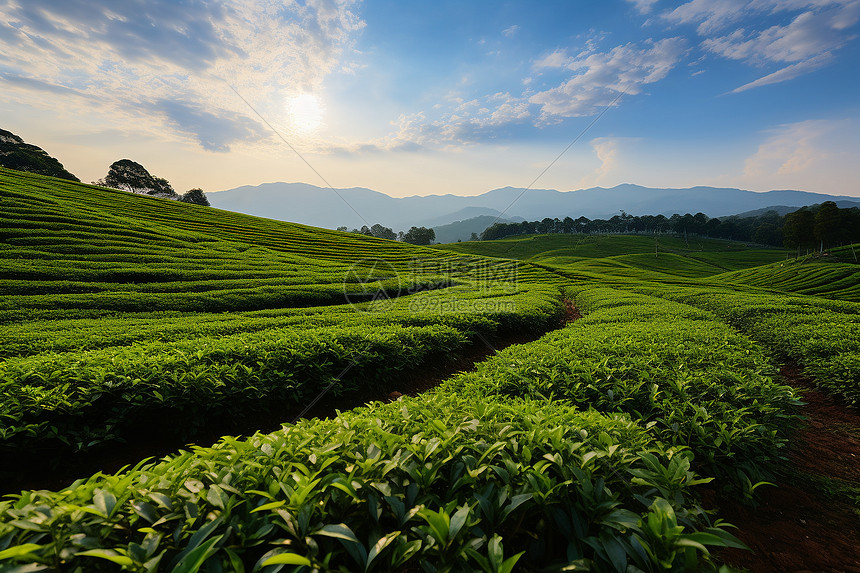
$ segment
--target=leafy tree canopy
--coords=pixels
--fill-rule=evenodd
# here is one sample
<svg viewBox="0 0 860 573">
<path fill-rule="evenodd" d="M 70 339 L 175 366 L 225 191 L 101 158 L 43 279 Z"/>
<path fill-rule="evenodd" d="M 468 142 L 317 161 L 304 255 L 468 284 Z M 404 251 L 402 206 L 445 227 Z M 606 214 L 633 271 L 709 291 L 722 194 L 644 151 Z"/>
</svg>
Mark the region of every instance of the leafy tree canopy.
<svg viewBox="0 0 860 573">
<path fill-rule="evenodd" d="M 8 131 L 0 129 L 0 166 L 20 171 L 24 171 L 79 182 L 77 177 L 66 170 L 59 161 L 37 146 L 28 144 L 20 137 Z"/>
<path fill-rule="evenodd" d="M 415 245 L 430 245 L 435 239 L 435 232 L 432 228 L 418 227 L 413 226 L 403 235 L 403 241 Z"/>
<path fill-rule="evenodd" d="M 153 176 L 140 164 L 128 159 L 122 159 L 111 164 L 107 175 L 104 180 L 97 182 L 106 186 L 127 191 L 134 193 L 154 195 L 172 198 L 179 198 L 172 187 L 166 179 Z"/>
<path fill-rule="evenodd" d="M 210 206 L 210 204 L 202 189 L 198 188 L 193 188 L 182 195 L 180 201 L 188 203 L 206 206 Z"/>
</svg>

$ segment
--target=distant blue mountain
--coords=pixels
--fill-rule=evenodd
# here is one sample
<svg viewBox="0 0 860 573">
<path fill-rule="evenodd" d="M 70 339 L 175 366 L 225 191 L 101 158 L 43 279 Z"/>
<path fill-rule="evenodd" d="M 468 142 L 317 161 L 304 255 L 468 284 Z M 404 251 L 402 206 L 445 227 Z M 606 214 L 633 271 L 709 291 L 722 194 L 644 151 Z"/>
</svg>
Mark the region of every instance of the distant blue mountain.
<svg viewBox="0 0 860 573">
<path fill-rule="evenodd" d="M 860 205 L 860 197 L 838 196 L 791 190 L 779 190 L 760 193 L 731 188 L 697 187 L 682 189 L 649 188 L 626 183 L 612 188 L 594 188 L 570 191 L 505 187 L 476 196 L 436 195 L 395 198 L 366 188 L 330 189 L 303 183 L 279 183 L 241 187 L 207 194 L 213 207 L 254 215 L 328 228 L 346 226 L 351 229 L 378 223 L 398 231 L 414 226 L 435 227 L 482 215 L 514 220 L 573 217 L 607 218 L 624 211 L 632 215 L 687 213 L 702 212 L 711 217 L 719 217 L 776 206 L 799 207 L 831 200 Z"/>
</svg>

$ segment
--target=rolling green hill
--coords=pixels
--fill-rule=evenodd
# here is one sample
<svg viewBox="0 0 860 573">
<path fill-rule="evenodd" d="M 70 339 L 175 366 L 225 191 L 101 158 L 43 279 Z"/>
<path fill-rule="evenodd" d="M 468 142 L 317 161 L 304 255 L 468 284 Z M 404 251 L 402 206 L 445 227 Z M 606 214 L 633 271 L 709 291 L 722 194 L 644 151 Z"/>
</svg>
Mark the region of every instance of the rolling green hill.
<svg viewBox="0 0 860 573">
<path fill-rule="evenodd" d="M 0 451 L 43 447 L 81 449 L 122 439 L 146 418 L 182 413 L 174 430 L 193 436 L 198 418 L 211 415 L 248 416 L 257 408 L 270 409 L 280 403 L 298 405 L 331 383 L 335 394 L 384 383 L 401 371 L 413 369 L 462 347 L 478 335 L 491 337 L 507 329 L 547 329 L 559 319 L 558 289 L 540 284 L 541 269 L 431 250 L 400 243 L 264 219 L 2 169 L 0 175 L 0 353 L 3 392 L 14 393 L 33 387 L 33 395 L 3 402 Z M 371 350 L 354 358 L 367 345 Z"/>
<path fill-rule="evenodd" d="M 807 257 L 800 259 L 789 259 L 781 262 L 718 275 L 713 278 L 724 282 L 755 286 L 787 292 L 825 297 L 856 302 L 860 302 L 860 266 L 855 263 L 824 261 L 814 258 Z"/>
<path fill-rule="evenodd" d="M 684 277 L 705 277 L 731 270 L 743 269 L 786 259 L 786 254 L 780 250 L 749 247 L 743 243 L 722 240 L 699 238 L 684 239 L 679 237 L 630 235 L 594 235 L 557 234 L 520 236 L 494 241 L 468 242 L 437 247 L 452 252 L 522 260 L 549 266 L 587 272 L 626 273 L 630 271 L 642 270 Z"/>
<path fill-rule="evenodd" d="M 757 485 L 780 472 L 794 426 L 798 395 L 779 375 L 778 362 L 792 359 L 847 405 L 860 403 L 860 303 L 778 292 L 762 276 L 772 276 L 785 253 L 726 242 L 659 238 L 655 257 L 653 237 L 541 236 L 424 248 L 0 169 L 0 483 L 54 470 L 81 452 L 109 451 L 129 465 L 114 475 L 93 470 L 60 490 L 28 489 L 0 500 L 0 571 L 197 571 L 418 570 L 512 571 L 553 569 L 717 571 L 721 560 L 706 547 L 744 547 L 707 504 L 701 487 L 755 500 Z M 421 395 L 335 413 L 330 419 L 299 419 L 323 394 L 372 396 L 449 362 L 474 343 L 490 347 L 502 337 L 518 342 Z M 282 430 L 194 445 L 156 460 L 137 458 L 123 447 L 165 436 L 196 442 L 204 425 L 224 433 L 239 419 L 248 427 L 276 415 Z"/>
</svg>

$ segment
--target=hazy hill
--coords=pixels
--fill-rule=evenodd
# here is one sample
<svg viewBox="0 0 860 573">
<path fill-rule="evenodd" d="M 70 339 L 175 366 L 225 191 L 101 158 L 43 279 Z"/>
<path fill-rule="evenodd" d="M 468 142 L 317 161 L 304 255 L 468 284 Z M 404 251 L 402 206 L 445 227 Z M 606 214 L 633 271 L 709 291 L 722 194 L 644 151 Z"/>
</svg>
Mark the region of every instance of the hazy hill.
<svg viewBox="0 0 860 573">
<path fill-rule="evenodd" d="M 770 211 L 776 211 L 781 217 L 797 210 L 798 206 L 774 205 L 766 207 L 736 214 L 737 217 L 741 218 L 758 217 Z M 860 207 L 860 198 L 854 198 L 854 200 L 840 200 L 834 201 L 840 209 L 856 207 Z"/>
<path fill-rule="evenodd" d="M 495 223 L 508 223 L 515 222 L 510 220 L 491 215 L 481 215 L 473 218 L 433 227 L 436 236 L 435 243 L 451 243 L 459 241 L 469 241 L 473 232 L 479 235 L 488 227 Z"/>
<path fill-rule="evenodd" d="M 859 197 L 837 196 L 790 190 L 782 190 L 760 193 L 730 188 L 696 187 L 684 189 L 665 189 L 626 184 L 607 189 L 599 187 L 574 191 L 562 191 L 542 189 L 500 188 L 475 196 L 437 195 L 396 198 L 365 188 L 354 188 L 333 190 L 303 183 L 281 183 L 242 187 L 209 194 L 210 202 L 214 207 L 255 215 L 329 228 L 341 226 L 357 227 L 379 223 L 397 230 L 404 230 L 414 225 L 438 226 L 464 219 L 465 212 L 472 217 L 485 214 L 512 219 L 540 220 L 546 217 L 569 217 L 607 218 L 624 211 L 634 215 L 702 212 L 712 217 L 720 217 L 777 205 L 799 207 L 829 200 L 859 202 Z"/>
<path fill-rule="evenodd" d="M 7 168 L 60 178 L 75 181 L 80 181 L 77 177 L 66 170 L 61 163 L 39 147 L 27 143 L 20 137 L 8 131 L 0 129 L 0 165 Z"/>
</svg>

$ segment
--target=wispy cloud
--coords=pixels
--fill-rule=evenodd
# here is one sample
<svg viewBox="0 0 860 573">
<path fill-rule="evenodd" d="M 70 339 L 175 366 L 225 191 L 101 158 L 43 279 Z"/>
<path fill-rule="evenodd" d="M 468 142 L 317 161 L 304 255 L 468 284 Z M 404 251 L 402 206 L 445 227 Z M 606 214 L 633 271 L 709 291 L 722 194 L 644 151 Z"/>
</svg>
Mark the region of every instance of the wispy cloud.
<svg viewBox="0 0 860 573">
<path fill-rule="evenodd" d="M 551 121 L 555 118 L 593 115 L 602 107 L 610 104 L 620 92 L 635 95 L 641 93 L 644 86 L 662 80 L 679 62 L 686 49 L 686 43 L 683 38 L 676 37 L 654 41 L 650 40 L 641 45 L 629 44 L 618 46 L 607 52 L 599 52 L 580 57 L 565 59 L 562 53 L 558 52 L 549 55 L 537 63 L 541 66 L 563 67 L 573 73 L 571 77 L 556 87 L 530 95 L 529 101 L 540 106 L 542 121 Z"/>
<path fill-rule="evenodd" d="M 65 0 L 61 2 L 13 2 L 0 6 L 0 64 L 5 97 L 39 106 L 41 100 L 33 92 L 62 91 L 100 102 L 99 113 L 114 117 L 118 124 L 130 123 L 136 131 L 164 132 L 192 138 L 207 150 L 226 151 L 233 142 L 258 140 L 266 132 L 253 120 L 239 118 L 248 113 L 222 80 L 229 81 L 276 121 L 284 106 L 272 102 L 281 102 L 293 92 L 317 89 L 328 74 L 342 67 L 341 56 L 363 23 L 353 12 L 353 0 L 311 0 L 302 4 L 267 0 L 211 2 L 200 0 L 152 0 L 145 2 L 114 2 L 107 0 Z M 41 105 L 53 105 L 48 98 Z"/>
<path fill-rule="evenodd" d="M 702 48 L 712 54 L 758 66 L 772 66 L 780 63 L 783 67 L 735 89 L 735 93 L 792 79 L 821 67 L 830 61 L 834 52 L 856 38 L 852 30 L 860 19 L 860 0 L 692 0 L 662 14 L 663 19 L 675 25 L 696 25 L 697 33 L 704 38 L 701 43 Z M 796 13 L 787 24 L 773 22 L 782 22 L 789 13 Z M 730 31 L 726 29 L 741 24 L 745 25 Z"/>
<path fill-rule="evenodd" d="M 809 168 L 813 163 L 826 157 L 826 153 L 820 148 L 821 139 L 836 128 L 833 122 L 821 120 L 811 120 L 797 123 L 785 125 L 771 131 L 766 140 L 760 145 L 755 153 L 746 160 L 744 168 L 744 176 L 750 176 L 798 174 Z"/>
<path fill-rule="evenodd" d="M 657 0 L 626 0 L 633 5 L 640 14 L 647 14 L 651 12 L 654 6 L 657 2 Z"/>
<path fill-rule="evenodd" d="M 503 35 L 510 38 L 514 36 L 520 28 L 520 26 L 518 25 L 513 25 L 501 31 Z"/>
<path fill-rule="evenodd" d="M 230 145 L 242 141 L 256 141 L 269 135 L 260 124 L 244 115 L 222 110 L 218 114 L 212 113 L 205 107 L 195 103 L 172 99 L 163 99 L 153 103 L 151 108 L 154 113 L 163 115 L 176 130 L 187 134 L 206 150 L 217 152 L 228 152 Z"/>
<path fill-rule="evenodd" d="M 691 0 L 663 14 L 663 18 L 675 24 L 697 24 L 697 31 L 701 36 L 706 36 L 742 19 L 750 4 L 749 0 Z"/>
<path fill-rule="evenodd" d="M 315 151 L 329 153 L 362 153 L 384 151 L 417 151 L 435 148 L 453 148 L 489 142 L 503 142 L 513 136 L 517 130 L 533 126 L 533 117 L 527 100 L 503 91 L 467 101 L 452 97 L 454 107 L 443 109 L 440 105 L 436 115 L 431 117 L 425 112 L 402 114 L 392 123 L 392 132 L 384 137 L 364 142 L 321 144 Z"/>
<path fill-rule="evenodd" d="M 732 93 L 739 93 L 754 88 L 777 83 L 793 79 L 826 65 L 831 58 L 831 53 L 825 53 L 798 63 L 787 66 L 767 75 L 732 90 Z"/>
<path fill-rule="evenodd" d="M 787 26 L 772 26 L 760 32 L 747 32 L 741 29 L 728 35 L 705 40 L 702 45 L 709 51 L 731 59 L 759 62 L 763 61 L 782 62 L 802 62 L 839 48 L 845 44 L 849 38 L 846 34 L 839 34 L 840 30 L 844 30 L 852 19 L 856 24 L 857 14 L 851 15 L 847 8 L 819 13 L 804 12 L 792 20 Z"/>
<path fill-rule="evenodd" d="M 503 143 L 513 139 L 525 132 L 563 121 L 567 118 L 593 115 L 614 102 L 620 93 L 639 95 L 645 86 L 662 80 L 680 61 L 686 50 L 686 40 L 677 37 L 617 46 L 607 51 L 600 51 L 595 40 L 590 38 L 575 56 L 568 55 L 568 48 L 558 48 L 537 58 L 531 66 L 538 76 L 548 70 L 565 78 L 561 84 L 535 92 L 533 78 L 522 82 L 526 89 L 519 95 L 501 92 L 467 100 L 457 97 L 449 97 L 446 105 L 437 103 L 431 113 L 421 112 L 400 115 L 393 123 L 390 135 L 368 142 L 324 145 L 319 149 L 340 153 L 352 153 L 384 150 L 407 151 L 431 148 L 452 148 L 490 142 Z M 607 146 L 601 153 L 609 153 Z"/>
</svg>

